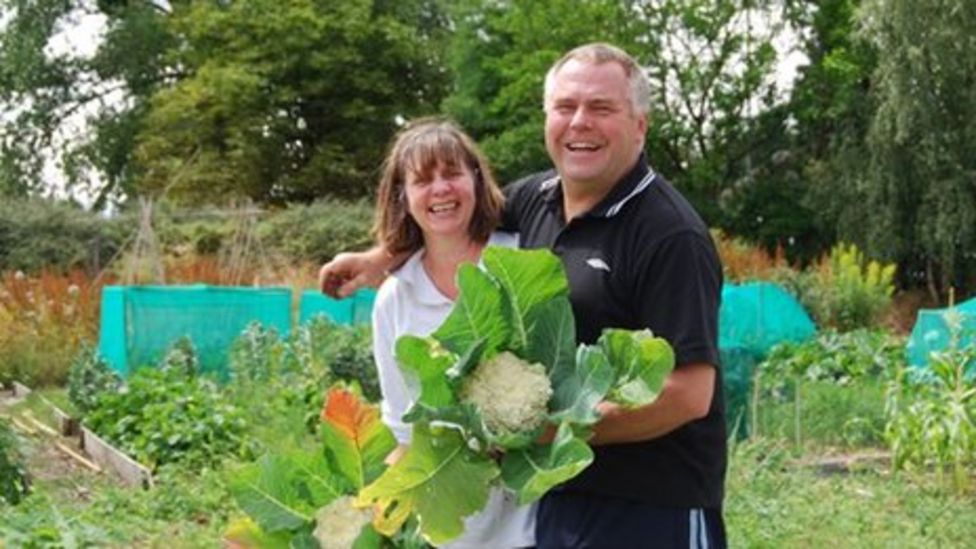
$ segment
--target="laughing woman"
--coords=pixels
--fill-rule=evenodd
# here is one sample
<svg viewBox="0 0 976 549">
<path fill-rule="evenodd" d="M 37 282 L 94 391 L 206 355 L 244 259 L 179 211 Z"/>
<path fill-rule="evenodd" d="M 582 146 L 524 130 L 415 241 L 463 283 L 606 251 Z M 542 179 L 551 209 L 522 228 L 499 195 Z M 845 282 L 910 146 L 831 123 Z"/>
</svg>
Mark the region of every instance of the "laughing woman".
<svg viewBox="0 0 976 549">
<path fill-rule="evenodd" d="M 389 459 L 394 461 L 409 442 L 411 428 L 401 419 L 419 394 L 416 384 L 405 379 L 394 358 L 394 344 L 403 335 L 426 336 L 435 330 L 447 316 L 458 294 L 455 275 L 462 262 L 479 263 L 482 251 L 488 245 L 517 246 L 517 238 L 510 234 L 495 232 L 501 216 L 503 198 L 484 158 L 472 140 L 453 123 L 440 119 L 421 119 L 409 125 L 397 136 L 386 159 L 378 196 L 374 231 L 380 244 L 392 253 L 409 255 L 409 259 L 381 285 L 373 312 L 374 354 L 383 395 L 382 410 L 383 421 L 390 427 L 401 446 Z M 494 487 L 485 510 L 466 519 L 464 534 L 446 546 L 454 548 L 513 548 L 534 546 L 535 506 L 517 506 L 514 495 L 503 488 Z"/>
</svg>

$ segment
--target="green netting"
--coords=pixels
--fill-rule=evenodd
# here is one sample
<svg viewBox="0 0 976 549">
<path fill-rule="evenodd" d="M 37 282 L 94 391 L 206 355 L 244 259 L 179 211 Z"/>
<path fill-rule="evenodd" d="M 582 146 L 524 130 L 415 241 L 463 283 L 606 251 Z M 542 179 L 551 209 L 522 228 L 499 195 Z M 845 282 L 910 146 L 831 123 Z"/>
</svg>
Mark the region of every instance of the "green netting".
<svg viewBox="0 0 976 549">
<path fill-rule="evenodd" d="M 352 324 L 369 323 L 371 319 L 371 312 L 376 295 L 376 291 L 371 289 L 363 289 L 344 299 L 340 300 L 333 299 L 316 290 L 305 290 L 301 296 L 299 322 L 303 324 L 310 320 L 315 316 L 322 314 L 329 318 L 334 323 L 347 325 Z"/>
<path fill-rule="evenodd" d="M 191 286 L 152 286 L 138 287 L 106 286 L 103 290 L 99 353 L 124 377 L 140 366 L 156 364 L 171 345 L 180 338 L 189 337 L 198 353 L 201 370 L 226 375 L 227 352 L 233 342 L 250 322 L 258 322 L 286 336 L 291 330 L 291 291 L 286 288 L 247 288 L 195 285 Z"/>
<path fill-rule="evenodd" d="M 767 282 L 753 282 L 740 285 L 727 284 L 723 287 L 719 323 L 719 339 L 728 424 L 735 428 L 740 436 L 746 436 L 748 402 L 755 368 L 775 345 L 784 342 L 801 342 L 813 337 L 816 332 L 816 327 L 800 303 L 790 294 L 776 284 Z"/>
<path fill-rule="evenodd" d="M 722 291 L 722 304 L 720 310 L 720 348 L 747 350 L 759 356 L 765 356 L 773 346 L 786 341 L 802 342 L 816 334 L 816 328 L 810 317 L 799 302 L 790 294 L 777 284 L 766 282 L 753 282 L 740 285 L 726 284 Z"/>
<path fill-rule="evenodd" d="M 951 309 L 922 309 L 918 311 L 917 318 L 910 337 L 906 345 L 906 351 L 909 364 L 916 368 L 923 368 L 927 366 L 931 352 L 948 350 L 951 338 L 950 327 L 946 320 L 946 314 Z M 958 343 L 961 349 L 976 344 L 976 297 L 965 302 L 956 305 L 955 310 L 960 317 L 960 330 Z M 976 364 L 970 364 L 968 370 L 970 376 L 976 375 Z"/>
</svg>

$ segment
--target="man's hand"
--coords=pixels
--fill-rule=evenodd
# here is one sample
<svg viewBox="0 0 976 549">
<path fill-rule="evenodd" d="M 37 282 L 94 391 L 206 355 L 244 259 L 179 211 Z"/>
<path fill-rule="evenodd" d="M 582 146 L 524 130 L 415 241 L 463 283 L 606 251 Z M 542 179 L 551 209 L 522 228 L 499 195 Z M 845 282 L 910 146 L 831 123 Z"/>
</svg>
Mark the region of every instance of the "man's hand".
<svg viewBox="0 0 976 549">
<path fill-rule="evenodd" d="M 634 442 L 653 439 L 664 435 L 691 421 L 705 417 L 709 411 L 717 377 L 716 369 L 710 364 L 699 363 L 686 365 L 671 372 L 658 399 L 645 407 L 630 409 L 605 401 L 598 404 L 597 409 L 603 418 L 595 425 L 593 437 L 588 441 L 594 445 Z"/>
<path fill-rule="evenodd" d="M 334 298 L 345 298 L 357 290 L 364 287 L 377 287 L 382 283 L 389 269 L 396 265 L 395 258 L 390 256 L 383 248 L 375 247 L 363 252 L 341 253 L 320 268 L 318 281 L 322 292 Z"/>
</svg>

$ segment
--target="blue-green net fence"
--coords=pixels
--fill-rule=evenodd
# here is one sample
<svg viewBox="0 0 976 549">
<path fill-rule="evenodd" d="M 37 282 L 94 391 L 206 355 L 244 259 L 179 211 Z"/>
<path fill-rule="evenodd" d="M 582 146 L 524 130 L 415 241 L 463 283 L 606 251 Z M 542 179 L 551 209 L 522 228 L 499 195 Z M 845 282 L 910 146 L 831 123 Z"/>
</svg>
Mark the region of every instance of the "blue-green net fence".
<svg viewBox="0 0 976 549">
<path fill-rule="evenodd" d="M 727 417 L 730 425 L 736 428 L 740 436 L 746 436 L 748 402 L 756 365 L 765 359 L 771 349 L 780 342 L 803 342 L 816 334 L 816 327 L 804 308 L 792 295 L 776 284 L 767 282 L 752 282 L 740 285 L 727 284 L 723 287 L 719 323 L 719 343 L 726 400 Z"/>
<path fill-rule="evenodd" d="M 304 324 L 317 315 L 324 315 L 333 322 L 339 324 L 354 324 L 369 323 L 371 319 L 371 312 L 376 295 L 376 291 L 371 289 L 362 289 L 345 299 L 339 300 L 333 299 L 316 290 L 307 290 L 302 293 L 299 315 L 299 323 Z"/>
<path fill-rule="evenodd" d="M 219 287 L 202 285 L 189 286 L 107 286 L 103 289 L 99 352 L 120 375 L 126 376 L 138 367 L 155 365 L 176 341 L 185 337 L 191 341 L 197 354 L 201 370 L 226 377 L 228 350 L 248 324 L 256 322 L 267 328 L 274 328 L 283 338 L 290 333 L 292 325 L 291 290 L 286 288 Z M 299 322 L 303 324 L 320 313 L 339 325 L 369 323 L 376 292 L 367 288 L 346 299 L 334 300 L 314 290 L 303 291 L 299 305 Z"/>
<path fill-rule="evenodd" d="M 976 297 L 955 306 L 951 314 L 951 309 L 922 309 L 918 311 L 916 321 L 906 346 L 907 359 L 910 366 L 921 370 L 927 367 L 932 353 L 949 350 L 953 337 L 949 314 L 958 315 L 958 332 L 955 343 L 958 348 L 968 348 L 976 344 Z M 967 369 L 967 376 L 976 376 L 976 362 L 970 362 Z"/>
<path fill-rule="evenodd" d="M 287 335 L 291 327 L 291 291 L 286 288 L 245 288 L 196 285 L 192 286 L 105 286 L 102 297 L 99 352 L 119 374 L 126 376 L 139 367 L 156 364 L 173 343 L 185 337 L 191 341 L 197 353 L 201 371 L 226 375 L 227 350 L 249 323 L 254 322 L 276 329 L 281 335 Z"/>
</svg>

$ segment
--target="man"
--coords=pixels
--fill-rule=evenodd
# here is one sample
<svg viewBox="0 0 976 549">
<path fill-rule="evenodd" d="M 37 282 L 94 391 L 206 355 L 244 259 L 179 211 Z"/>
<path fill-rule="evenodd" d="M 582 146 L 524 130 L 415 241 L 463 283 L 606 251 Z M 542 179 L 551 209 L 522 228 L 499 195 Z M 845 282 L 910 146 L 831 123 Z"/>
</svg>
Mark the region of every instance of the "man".
<svg viewBox="0 0 976 549">
<path fill-rule="evenodd" d="M 578 477 L 546 495 L 539 507 L 537 542 L 539 548 L 588 547 L 723 547 L 726 540 L 721 510 L 726 462 L 724 399 L 718 373 L 717 318 L 722 277 L 720 265 L 707 228 L 685 199 L 646 164 L 643 151 L 649 105 L 649 85 L 639 65 L 625 52 L 603 43 L 575 48 L 552 66 L 545 80 L 545 142 L 555 170 L 525 178 L 506 188 L 505 230 L 518 230 L 522 248 L 550 247 L 561 258 L 567 271 L 579 342 L 592 343 L 604 327 L 649 328 L 674 346 L 677 364 L 655 404 L 629 411 L 606 402 L 599 405 L 603 417 L 593 431 L 594 463 Z M 322 268 L 320 282 L 327 293 L 347 292 L 373 277 L 393 260 L 377 249 L 362 254 L 344 254 Z"/>
</svg>

